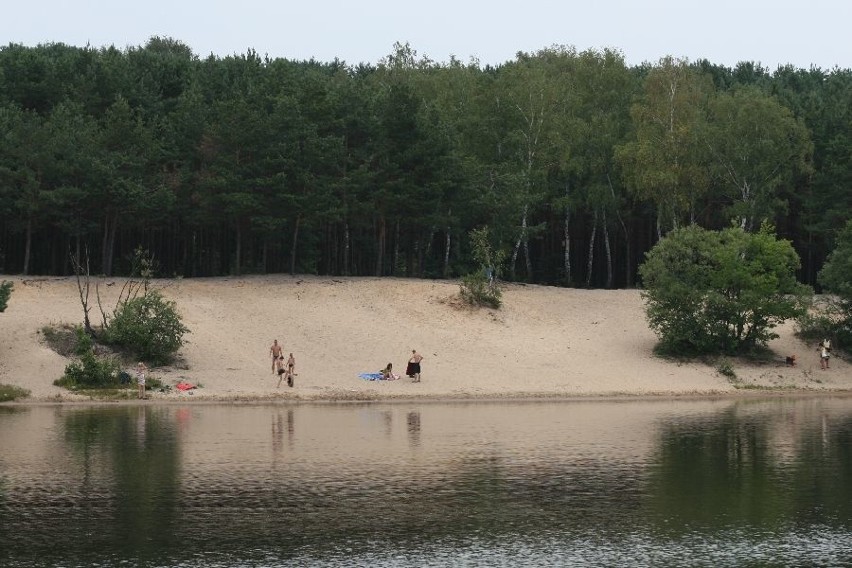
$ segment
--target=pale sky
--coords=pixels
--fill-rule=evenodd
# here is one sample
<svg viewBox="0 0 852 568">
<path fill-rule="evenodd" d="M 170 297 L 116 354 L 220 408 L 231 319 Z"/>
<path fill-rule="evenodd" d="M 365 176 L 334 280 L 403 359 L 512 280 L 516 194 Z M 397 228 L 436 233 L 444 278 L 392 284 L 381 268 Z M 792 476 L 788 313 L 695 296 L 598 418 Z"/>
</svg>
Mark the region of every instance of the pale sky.
<svg viewBox="0 0 852 568">
<path fill-rule="evenodd" d="M 773 71 L 780 65 L 788 63 L 800 68 L 852 68 L 852 0 L 718 0 L 698 3 L 690 0 L 542 0 L 494 1 L 434 0 L 410 3 L 405 0 L 277 0 L 30 0 L 7 0 L 0 11 L 0 45 L 19 43 L 30 46 L 42 43 L 64 43 L 76 46 L 143 46 L 151 36 L 167 36 L 184 42 L 199 56 L 241 54 L 250 49 L 273 58 L 332 60 L 337 58 L 349 64 L 376 63 L 391 52 L 394 42 L 408 43 L 421 55 L 443 63 L 453 55 L 465 63 L 474 56 L 483 64 L 498 64 L 512 59 L 517 51 L 534 51 L 556 44 L 573 46 L 579 50 L 608 47 L 621 50 L 630 66 L 669 55 L 733 66 L 740 61 L 756 61 Z"/>
</svg>

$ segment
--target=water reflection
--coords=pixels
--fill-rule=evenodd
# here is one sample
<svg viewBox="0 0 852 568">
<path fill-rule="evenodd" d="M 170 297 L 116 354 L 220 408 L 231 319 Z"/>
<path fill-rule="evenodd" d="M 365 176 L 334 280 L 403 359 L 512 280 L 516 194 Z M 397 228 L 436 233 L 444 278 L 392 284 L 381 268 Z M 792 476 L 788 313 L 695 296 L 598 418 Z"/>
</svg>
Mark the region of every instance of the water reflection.
<svg viewBox="0 0 852 568">
<path fill-rule="evenodd" d="M 827 523 L 848 527 L 852 518 L 852 464 L 849 447 L 852 418 L 848 413 L 839 414 L 822 405 L 756 402 L 750 404 L 742 403 L 707 417 L 663 421 L 658 452 L 646 503 L 650 509 L 648 518 L 662 521 L 666 530 L 687 533 L 700 527 L 757 526 L 774 529 L 791 522 L 798 524 Z"/>
<path fill-rule="evenodd" d="M 301 565 L 376 565 L 464 563 L 498 565 L 589 563 L 609 565 L 700 565 L 695 554 L 717 565 L 740 565 L 743 558 L 763 557 L 762 565 L 852 563 L 852 397 L 808 399 L 613 402 L 299 405 L 227 405 L 0 408 L 0 564 L 14 566 L 115 564 L 127 562 L 156 566 Z"/>
<path fill-rule="evenodd" d="M 410 411 L 407 415 L 408 438 L 410 446 L 414 448 L 420 445 L 420 430 L 421 428 L 420 411 Z"/>
</svg>

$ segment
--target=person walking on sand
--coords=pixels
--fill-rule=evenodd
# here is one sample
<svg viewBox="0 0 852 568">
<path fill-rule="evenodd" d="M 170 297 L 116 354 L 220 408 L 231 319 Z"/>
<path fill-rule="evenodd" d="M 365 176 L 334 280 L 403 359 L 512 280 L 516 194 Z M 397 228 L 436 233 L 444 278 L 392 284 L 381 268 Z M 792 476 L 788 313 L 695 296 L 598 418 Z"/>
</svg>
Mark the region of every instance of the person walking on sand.
<svg viewBox="0 0 852 568">
<path fill-rule="evenodd" d="M 420 382 L 421 366 L 420 364 L 424 357 L 415 350 L 412 350 L 412 355 L 408 362 L 406 371 L 406 375 L 412 378 L 414 380 L 411 382 Z"/>
<path fill-rule="evenodd" d="M 281 383 L 285 376 L 285 364 L 283 355 L 282 355 L 276 359 L 273 364 L 274 364 L 277 373 L 279 377 L 279 380 L 276 388 L 280 388 Z"/>
<path fill-rule="evenodd" d="M 136 367 L 136 371 L 138 390 L 138 399 L 145 399 L 146 381 L 146 377 L 147 367 L 142 361 L 138 362 Z"/>
<path fill-rule="evenodd" d="M 276 371 L 276 363 L 279 359 L 283 357 L 283 352 L 282 347 L 278 344 L 278 340 L 276 338 L 270 348 L 270 354 L 272 358 L 272 369 L 273 375 Z"/>
<path fill-rule="evenodd" d="M 829 339 L 824 339 L 820 344 L 818 348 L 818 352 L 820 353 L 820 361 L 821 369 L 824 370 L 830 369 L 829 363 L 830 361 L 831 343 Z"/>
</svg>

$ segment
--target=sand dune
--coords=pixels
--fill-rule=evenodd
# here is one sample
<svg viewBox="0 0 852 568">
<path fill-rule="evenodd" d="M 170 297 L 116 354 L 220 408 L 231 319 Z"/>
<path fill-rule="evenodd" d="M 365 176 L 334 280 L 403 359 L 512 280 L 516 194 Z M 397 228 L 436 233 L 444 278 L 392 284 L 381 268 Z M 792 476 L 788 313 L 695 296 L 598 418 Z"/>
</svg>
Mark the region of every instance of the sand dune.
<svg viewBox="0 0 852 568">
<path fill-rule="evenodd" d="M 462 308 L 457 303 L 458 282 L 379 278 L 350 278 L 277 275 L 221 278 L 157 280 L 153 284 L 175 302 L 191 332 L 180 352 L 182 364 L 153 370 L 153 374 L 171 385 L 182 379 L 202 385 L 193 395 L 152 393 L 152 399 L 284 399 L 317 400 L 413 398 L 552 397 L 634 395 L 732 394 L 745 392 L 717 373 L 712 364 L 702 362 L 676 363 L 654 357 L 655 337 L 646 324 L 639 292 L 569 289 L 538 286 L 506 285 L 502 310 Z M 6 313 L 0 314 L 0 382 L 30 389 L 33 400 L 73 400 L 81 398 L 53 385 L 69 361 L 44 344 L 40 330 L 45 325 L 82 322 L 83 315 L 74 278 L 5 277 L 16 285 Z M 769 344 L 778 357 L 760 366 L 735 360 L 734 368 L 741 384 L 772 389 L 831 391 L 852 390 L 852 368 L 835 357 L 830 371 L 820 371 L 816 349 L 794 338 L 792 322 L 778 329 L 781 337 Z M 424 354 L 422 383 L 407 380 L 372 382 L 357 378 L 360 372 L 375 372 L 389 362 L 401 373 L 413 348 Z M 274 338 L 297 357 L 296 387 L 277 389 L 268 352 Z M 99 285 L 104 307 L 110 310 L 124 280 L 104 278 Z M 784 355 L 797 353 L 800 365 L 792 369 L 784 364 Z M 96 304 L 91 313 L 93 321 L 100 321 Z"/>
</svg>

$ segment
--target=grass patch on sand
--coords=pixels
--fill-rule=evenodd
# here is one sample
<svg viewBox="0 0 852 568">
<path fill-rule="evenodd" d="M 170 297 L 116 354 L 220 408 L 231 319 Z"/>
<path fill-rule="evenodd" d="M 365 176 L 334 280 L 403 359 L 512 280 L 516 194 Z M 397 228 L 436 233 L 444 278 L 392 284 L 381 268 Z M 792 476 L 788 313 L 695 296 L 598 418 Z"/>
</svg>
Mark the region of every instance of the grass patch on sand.
<svg viewBox="0 0 852 568">
<path fill-rule="evenodd" d="M 16 386 L 10 385 L 0 384 L 0 402 L 7 402 L 22 398 L 26 398 L 30 395 L 30 391 Z"/>
</svg>

